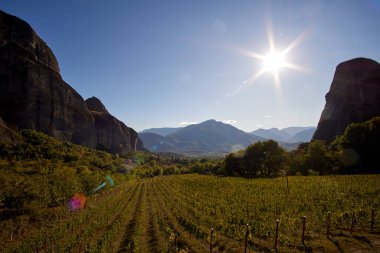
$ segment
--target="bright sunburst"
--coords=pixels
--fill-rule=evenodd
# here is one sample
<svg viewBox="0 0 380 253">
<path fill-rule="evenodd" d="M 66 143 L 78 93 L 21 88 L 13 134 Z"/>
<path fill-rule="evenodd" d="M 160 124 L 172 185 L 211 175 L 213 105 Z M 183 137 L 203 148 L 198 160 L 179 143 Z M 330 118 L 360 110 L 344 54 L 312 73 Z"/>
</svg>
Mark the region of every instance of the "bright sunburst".
<svg viewBox="0 0 380 253">
<path fill-rule="evenodd" d="M 263 59 L 263 67 L 265 71 L 269 71 L 274 73 L 279 71 L 279 70 L 285 66 L 286 62 L 285 63 L 285 58 L 283 54 L 279 52 L 273 51 L 266 55 Z"/>
<path fill-rule="evenodd" d="M 303 71 L 307 70 L 304 67 L 291 63 L 286 60 L 286 57 L 292 49 L 294 49 L 303 40 L 306 35 L 307 31 L 303 32 L 283 50 L 277 50 L 275 44 L 271 27 L 269 26 L 267 30 L 268 34 L 269 50 L 269 54 L 261 54 L 250 50 L 239 48 L 238 52 L 246 56 L 258 59 L 262 61 L 262 68 L 250 76 L 248 80 L 244 81 L 244 85 L 249 85 L 259 78 L 262 75 L 267 72 L 273 74 L 276 91 L 281 91 L 280 74 L 280 69 L 282 72 L 285 68 L 299 71 Z M 241 86 L 235 93 L 240 90 L 241 90 Z"/>
</svg>

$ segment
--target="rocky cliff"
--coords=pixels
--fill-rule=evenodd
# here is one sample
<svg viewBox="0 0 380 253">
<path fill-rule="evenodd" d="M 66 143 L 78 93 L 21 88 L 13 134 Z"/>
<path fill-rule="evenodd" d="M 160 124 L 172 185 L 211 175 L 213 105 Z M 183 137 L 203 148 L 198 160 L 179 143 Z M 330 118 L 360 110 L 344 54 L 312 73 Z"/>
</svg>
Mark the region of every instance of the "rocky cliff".
<svg viewBox="0 0 380 253">
<path fill-rule="evenodd" d="M 14 129 L 28 128 L 43 132 L 63 141 L 71 142 L 91 148 L 122 154 L 135 149 L 141 149 L 143 146 L 136 132 L 111 115 L 99 101 L 102 107 L 92 98 L 86 103 L 80 95 L 62 79 L 57 60 L 50 49 L 25 21 L 0 11 L 0 116 L 9 128 Z"/>
<path fill-rule="evenodd" d="M 84 132 L 78 135 L 75 140 L 79 143 L 86 143 L 87 146 L 95 146 L 99 150 L 104 150 L 113 153 L 120 153 L 120 149 L 128 151 L 137 149 L 138 150 L 143 150 L 143 145 L 137 134 L 133 129 L 129 128 L 122 122 L 110 114 L 100 100 L 93 96 L 85 101 L 87 105 L 94 117 L 95 121 L 93 125 L 88 129 L 84 129 Z M 91 133 L 89 137 L 86 133 L 87 130 Z"/>
<path fill-rule="evenodd" d="M 323 140 L 329 143 L 338 135 L 341 135 L 349 124 L 355 122 L 362 122 L 380 115 L 380 64 L 374 60 L 363 58 L 357 58 L 342 63 L 337 66 L 331 86 L 329 91 L 326 95 L 326 103 L 323 111 L 316 131 L 313 136 L 313 140 Z"/>
<path fill-rule="evenodd" d="M 0 143 L 22 143 L 23 141 L 21 136 L 16 132 L 9 128 L 1 118 L 0 116 Z"/>
</svg>

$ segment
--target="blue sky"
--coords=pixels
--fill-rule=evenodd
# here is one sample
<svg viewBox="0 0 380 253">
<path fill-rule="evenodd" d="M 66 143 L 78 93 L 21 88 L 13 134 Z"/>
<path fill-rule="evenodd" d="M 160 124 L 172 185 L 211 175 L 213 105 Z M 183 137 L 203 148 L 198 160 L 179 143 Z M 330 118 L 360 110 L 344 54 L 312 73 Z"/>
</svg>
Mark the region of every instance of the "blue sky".
<svg viewBox="0 0 380 253">
<path fill-rule="evenodd" d="M 317 125 L 337 63 L 357 57 L 365 57 L 380 61 L 380 0 L 336 1 L 331 0 L 321 1 L 187 1 L 183 0 L 163 1 L 81 0 L 54 1 L 2 0 L 0 4 L 0 9 L 27 21 L 50 47 L 58 59 L 63 79 L 79 92 L 85 99 L 92 96 L 100 98 L 109 112 L 137 131 L 152 127 L 176 127 L 185 122 L 201 122 L 208 119 L 230 122 L 241 130 L 250 131 L 261 128 Z M 266 55 L 269 51 L 268 32 L 271 28 L 276 49 L 280 52 L 295 41 L 299 42 L 286 54 L 285 61 L 303 67 L 299 70 L 284 68 L 279 69 L 280 87 L 276 87 L 273 73 L 268 71 L 252 82 L 246 82 L 263 68 L 262 60 L 243 54 L 248 51 Z"/>
</svg>

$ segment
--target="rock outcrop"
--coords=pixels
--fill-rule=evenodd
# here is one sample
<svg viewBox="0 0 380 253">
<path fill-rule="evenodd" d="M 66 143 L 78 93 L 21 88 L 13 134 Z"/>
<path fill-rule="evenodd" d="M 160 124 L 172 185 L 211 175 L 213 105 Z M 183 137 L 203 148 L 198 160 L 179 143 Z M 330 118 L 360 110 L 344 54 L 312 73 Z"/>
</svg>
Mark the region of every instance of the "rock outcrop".
<svg viewBox="0 0 380 253">
<path fill-rule="evenodd" d="M 329 91 L 326 95 L 326 103 L 323 111 L 316 131 L 313 136 L 313 140 L 323 140 L 328 143 L 334 140 L 336 136 L 343 134 L 347 126 L 351 123 L 365 121 L 380 115 L 380 64 L 374 60 L 363 58 L 357 58 L 342 63 L 338 65 Z"/>
<path fill-rule="evenodd" d="M 85 101 L 87 105 L 87 106 L 92 112 L 105 113 L 109 113 L 106 108 L 103 104 L 99 99 L 95 97 L 91 97 Z"/>
<path fill-rule="evenodd" d="M 23 141 L 22 137 L 14 131 L 7 126 L 0 116 L 0 143 L 22 143 Z"/>
<path fill-rule="evenodd" d="M 87 144 L 87 146 L 95 146 L 99 150 L 104 150 L 113 153 L 120 153 L 120 149 L 125 151 L 136 150 L 143 150 L 143 145 L 137 134 L 133 129 L 129 128 L 122 122 L 110 114 L 100 100 L 93 96 L 85 101 L 95 119 L 94 124 L 88 129 L 84 129 L 80 135 L 76 136 L 78 142 L 83 142 Z M 91 132 L 90 136 L 87 136 L 86 132 Z"/>
<path fill-rule="evenodd" d="M 62 79 L 57 61 L 52 51 L 25 21 L 0 11 L 0 116 L 10 129 L 33 129 L 45 133 L 65 142 L 71 142 L 91 148 L 104 150 L 110 152 L 124 154 L 129 151 L 143 147 L 136 132 L 112 116 L 108 112 L 98 99 L 92 98 L 86 103 L 80 95 Z"/>
</svg>

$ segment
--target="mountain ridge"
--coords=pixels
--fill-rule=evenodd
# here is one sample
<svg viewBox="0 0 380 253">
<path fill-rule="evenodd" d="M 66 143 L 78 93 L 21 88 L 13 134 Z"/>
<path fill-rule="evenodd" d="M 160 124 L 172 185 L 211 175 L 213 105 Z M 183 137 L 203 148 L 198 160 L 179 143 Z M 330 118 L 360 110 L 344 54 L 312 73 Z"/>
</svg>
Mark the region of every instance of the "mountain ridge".
<svg viewBox="0 0 380 253">
<path fill-rule="evenodd" d="M 272 139 L 276 141 L 283 142 L 293 143 L 302 142 L 309 142 L 311 139 L 316 127 L 311 126 L 303 127 L 296 127 L 292 126 L 294 127 L 287 127 L 280 130 L 281 129 L 275 128 L 265 129 L 261 128 L 251 132 L 248 133 L 253 134 L 268 139 Z M 300 133 L 304 131 L 308 131 L 301 134 Z"/>
<path fill-rule="evenodd" d="M 179 130 L 184 127 L 164 127 L 160 128 L 153 128 L 145 129 L 139 132 L 139 134 L 142 133 L 152 133 L 157 134 L 162 136 L 166 136 Z"/>
<path fill-rule="evenodd" d="M 184 127 L 173 133 L 166 136 L 162 136 L 152 133 L 143 132 L 138 133 L 140 137 L 146 145 L 149 150 L 156 152 L 166 152 L 189 153 L 228 153 L 244 148 L 250 144 L 264 139 L 256 136 L 252 136 L 241 130 L 228 124 L 214 120 L 208 120 L 198 124 L 194 124 Z"/>
<path fill-rule="evenodd" d="M 274 138 L 268 138 L 250 133 L 245 132 L 231 125 L 212 119 L 200 123 L 178 128 L 169 128 L 172 133 L 165 136 L 156 133 L 168 128 L 153 128 L 151 133 L 149 128 L 139 132 L 139 136 L 143 141 L 146 148 L 154 152 L 171 152 L 184 154 L 195 153 L 228 153 L 243 149 L 249 145 L 258 141 L 263 141 Z M 283 141 L 278 138 L 273 140 L 280 142 L 278 143 L 287 150 L 295 149 L 303 141 L 304 135 L 302 135 L 294 140 L 294 142 L 290 143 Z M 304 131 L 308 130 L 313 133 L 315 127 L 289 127 L 284 130 L 296 133 L 294 136 L 291 136 L 286 133 L 285 134 L 288 138 L 291 138 Z M 275 128 L 270 129 L 270 130 L 284 134 L 282 131 Z"/>
<path fill-rule="evenodd" d="M 313 134 L 316 128 L 311 126 L 307 127 L 289 127 L 281 129 L 275 128 L 265 129 L 261 128 L 251 132 L 245 132 L 239 129 L 238 130 L 248 134 L 252 137 L 257 139 L 259 136 L 262 140 L 269 139 L 274 140 L 278 142 L 287 149 L 293 149 L 295 145 L 293 144 L 298 144 L 302 142 L 306 142 L 310 141 Z M 162 128 L 152 128 L 143 130 L 139 132 L 139 136 L 143 136 L 143 139 L 150 144 L 157 146 L 157 143 L 154 142 L 149 138 L 158 139 L 158 137 L 149 136 L 149 133 L 159 135 L 162 141 L 166 136 L 173 134 L 173 136 L 166 140 L 170 145 L 172 149 L 176 146 L 172 143 L 177 133 L 181 131 L 185 127 L 164 127 Z M 190 125 L 190 128 L 206 122 L 219 122 L 214 120 L 207 120 L 201 123 Z"/>
</svg>

